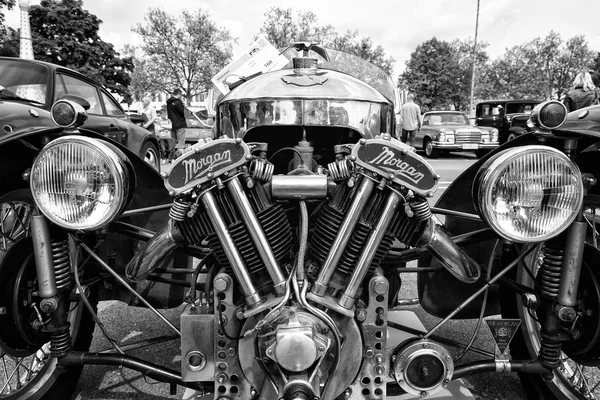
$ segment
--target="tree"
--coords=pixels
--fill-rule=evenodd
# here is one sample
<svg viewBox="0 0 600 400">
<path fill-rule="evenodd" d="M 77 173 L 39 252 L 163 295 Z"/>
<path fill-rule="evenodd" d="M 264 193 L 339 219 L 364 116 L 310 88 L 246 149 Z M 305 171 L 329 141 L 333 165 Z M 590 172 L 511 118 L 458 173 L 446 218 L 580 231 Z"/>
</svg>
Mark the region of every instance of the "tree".
<svg viewBox="0 0 600 400">
<path fill-rule="evenodd" d="M 596 56 L 593 62 L 592 68 L 592 78 L 596 87 L 600 87 L 600 51 Z"/>
<path fill-rule="evenodd" d="M 327 25 L 323 26 L 319 25 L 318 17 L 311 11 L 298 11 L 295 16 L 292 8 L 283 9 L 279 7 L 273 6 L 264 13 L 265 19 L 259 33 L 264 35 L 277 49 L 283 49 L 295 42 L 305 41 L 322 44 L 330 43 L 335 35 L 335 31 L 332 25 Z"/>
<path fill-rule="evenodd" d="M 474 40 L 470 38 L 465 40 L 455 39 L 451 44 L 455 61 L 457 66 L 458 84 L 456 91 L 451 97 L 452 102 L 456 110 L 468 110 L 470 103 L 470 93 L 471 81 L 473 70 L 473 50 Z M 475 87 L 479 88 L 483 82 L 481 74 L 489 58 L 488 54 L 485 50 L 489 44 L 485 42 L 478 42 L 475 54 Z"/>
<path fill-rule="evenodd" d="M 42 0 L 39 6 L 31 6 L 30 11 L 30 17 L 33 47 L 35 59 L 60 65 L 76 70 L 106 87 L 113 92 L 127 98 L 129 95 L 127 90 L 130 80 L 129 74 L 134 67 L 130 58 L 120 58 L 120 54 L 114 50 L 113 45 L 104 41 L 99 37 L 98 30 L 102 21 L 84 9 L 82 0 Z"/>
<path fill-rule="evenodd" d="M 169 86 L 165 86 L 163 78 L 167 72 L 161 69 L 162 64 L 157 55 L 151 56 L 145 54 L 141 48 L 130 45 L 126 45 L 123 50 L 124 55 L 132 58 L 134 69 L 131 75 L 131 82 L 129 87 L 129 91 L 133 99 L 140 100 L 145 96 L 149 94 L 154 94 L 166 91 Z"/>
<path fill-rule="evenodd" d="M 9 27 L 6 27 L 5 31 L 0 33 L 1 40 L 0 43 L 0 56 L 15 57 L 19 57 L 19 40 L 20 42 L 19 32 Z"/>
<path fill-rule="evenodd" d="M 330 43 L 326 44 L 333 49 L 355 55 L 377 66 L 383 70 L 389 75 L 392 75 L 395 61 L 393 57 L 386 56 L 385 51 L 381 45 L 374 46 L 371 37 L 358 37 L 358 30 L 352 31 L 348 30 L 344 35 L 336 35 Z"/>
<path fill-rule="evenodd" d="M 228 63 L 232 55 L 232 44 L 233 39 L 229 31 L 216 25 L 211 19 L 209 13 L 200 9 L 194 12 L 183 11 L 180 16 L 175 17 L 158 8 L 150 8 L 145 16 L 145 23 L 136 25 L 132 30 L 140 35 L 143 41 L 142 49 L 152 62 L 144 66 L 146 75 L 159 70 L 160 75 L 150 76 L 159 82 L 163 90 L 181 89 L 188 103 L 192 97 L 208 90 L 211 85 L 210 79 Z"/>
<path fill-rule="evenodd" d="M 370 37 L 359 37 L 358 31 L 348 31 L 342 35 L 336 32 L 332 25 L 320 25 L 318 18 L 312 11 L 299 11 L 294 15 L 293 8 L 284 9 L 277 7 L 271 7 L 265 13 L 265 19 L 259 33 L 264 35 L 276 48 L 283 49 L 295 42 L 308 42 L 317 43 L 325 47 L 355 55 L 364 59 L 384 70 L 390 76 L 392 72 L 395 59 L 385 54 L 383 47 L 379 45 L 375 46 Z"/>
<path fill-rule="evenodd" d="M 15 0 L 0 0 L 0 33 L 3 33 L 4 29 L 4 22 L 5 16 L 2 10 L 5 7 L 9 10 L 13 8 L 15 6 L 16 2 Z"/>
<path fill-rule="evenodd" d="M 588 68 L 592 63 L 594 55 L 586 41 L 584 36 L 578 35 L 564 41 L 557 32 L 551 31 L 544 37 L 539 37 L 527 42 L 508 49 L 503 56 L 495 60 L 486 68 L 485 74 L 489 97 L 545 99 L 561 99 L 568 90 L 576 74 L 582 69 Z"/>
<path fill-rule="evenodd" d="M 455 56 L 453 47 L 450 43 L 433 38 L 420 44 L 412 54 L 406 65 L 405 71 L 400 76 L 398 81 L 415 94 L 424 109 L 444 109 L 454 102 L 455 96 L 460 90 L 461 79 L 458 60 Z"/>
</svg>

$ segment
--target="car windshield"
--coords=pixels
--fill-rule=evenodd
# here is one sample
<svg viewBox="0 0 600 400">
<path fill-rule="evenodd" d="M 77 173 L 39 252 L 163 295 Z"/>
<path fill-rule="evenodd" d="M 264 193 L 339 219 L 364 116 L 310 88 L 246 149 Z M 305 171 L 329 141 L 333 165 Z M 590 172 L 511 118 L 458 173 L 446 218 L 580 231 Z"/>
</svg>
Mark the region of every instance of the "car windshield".
<svg viewBox="0 0 600 400">
<path fill-rule="evenodd" d="M 506 112 L 507 114 L 518 113 L 525 113 L 530 114 L 533 109 L 538 103 L 508 103 L 506 106 Z"/>
<path fill-rule="evenodd" d="M 436 113 L 434 114 L 428 114 L 424 117 L 424 121 L 428 122 L 429 125 L 469 125 L 469 121 L 467 117 L 463 114 L 457 113 Z"/>
<path fill-rule="evenodd" d="M 6 88 L 0 97 L 4 100 L 22 101 L 45 105 L 48 85 L 48 70 L 46 66 L 18 60 L 0 60 L 0 86 Z"/>
</svg>

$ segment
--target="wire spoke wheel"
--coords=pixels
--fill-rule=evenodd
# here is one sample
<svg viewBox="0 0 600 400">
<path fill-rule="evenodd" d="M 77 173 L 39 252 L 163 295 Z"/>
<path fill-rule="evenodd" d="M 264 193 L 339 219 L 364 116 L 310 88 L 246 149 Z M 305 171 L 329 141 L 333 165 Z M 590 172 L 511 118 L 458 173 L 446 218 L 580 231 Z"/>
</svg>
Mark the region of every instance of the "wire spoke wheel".
<svg viewBox="0 0 600 400">
<path fill-rule="evenodd" d="M 41 299 L 37 292 L 38 284 L 29 225 L 34 209 L 33 201 L 28 190 L 17 190 L 0 197 L 0 282 L 2 286 L 0 293 L 0 400 L 48 399 L 69 398 L 82 368 L 69 369 L 64 374 L 57 367 L 57 359 L 50 354 L 50 337 L 44 328 L 50 323 L 50 316 L 39 309 Z M 89 350 L 94 325 L 89 314 L 84 310 L 81 302 L 74 302 L 70 304 L 67 318 L 71 325 L 71 333 L 73 340 L 73 348 L 80 350 Z"/>
<path fill-rule="evenodd" d="M 574 339 L 563 342 L 559 366 L 555 369 L 553 381 L 545 381 L 540 377 L 521 375 L 526 390 L 531 390 L 530 397 L 545 398 L 552 396 L 558 399 L 600 399 L 600 346 L 598 342 L 600 335 L 600 275 L 591 267 L 598 262 L 592 258 L 598 254 L 585 254 L 583 263 L 578 296 L 579 303 L 577 307 L 578 316 L 569 330 Z M 522 320 L 523 338 L 515 341 L 513 358 L 537 357 L 540 347 L 540 326 L 535 310 L 526 308 L 517 299 L 518 315 Z M 517 282 L 531 288 L 531 293 L 534 293 L 534 280 L 541 267 L 543 256 L 538 250 L 526 258 L 517 271 Z M 600 207 L 591 205 L 585 207 L 584 218 L 590 227 L 587 242 L 597 248 L 600 241 L 597 225 L 600 215 Z M 540 385 L 545 385 L 550 393 L 531 394 L 540 391 Z M 522 354 L 524 349 L 530 354 Z"/>
</svg>

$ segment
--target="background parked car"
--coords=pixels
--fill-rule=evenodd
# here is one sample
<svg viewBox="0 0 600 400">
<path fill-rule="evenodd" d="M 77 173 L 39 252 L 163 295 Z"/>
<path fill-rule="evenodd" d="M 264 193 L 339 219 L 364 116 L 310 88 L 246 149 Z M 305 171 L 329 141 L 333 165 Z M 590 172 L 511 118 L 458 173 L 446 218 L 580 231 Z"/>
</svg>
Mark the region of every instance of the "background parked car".
<svg viewBox="0 0 600 400">
<path fill-rule="evenodd" d="M 201 139 L 207 139 L 212 137 L 212 127 L 214 123 L 214 119 L 203 109 L 194 112 L 186 108 L 185 111 L 187 127 L 186 130 L 186 144 L 191 145 L 196 143 Z M 167 137 L 168 135 L 165 131 L 171 131 L 171 122 L 166 117 L 163 119 L 158 119 L 155 123 L 156 129 L 156 133 L 159 137 L 163 136 Z M 130 117 L 132 121 L 139 125 L 143 124 L 142 116 L 136 113 L 131 113 Z"/>
<path fill-rule="evenodd" d="M 541 102 L 537 100 L 488 100 L 477 104 L 476 109 L 476 126 L 482 126 L 493 127 L 499 130 L 499 138 L 500 144 L 512 139 L 517 136 L 527 132 L 527 125 L 526 123 L 533 108 Z"/>
<path fill-rule="evenodd" d="M 63 95 L 75 95 L 87 101 L 90 105 L 86 122 L 81 128 L 90 130 L 108 137 L 129 148 L 159 171 L 160 165 L 158 142 L 155 136 L 132 122 L 118 103 L 106 89 L 78 72 L 56 65 L 39 61 L 5 57 L 0 57 L 0 126 L 3 134 L 11 134 L 35 127 L 54 127 L 50 112 L 52 104 Z"/>
<path fill-rule="evenodd" d="M 478 157 L 481 157 L 498 146 L 498 130 L 494 128 L 476 127 L 470 125 L 468 117 L 465 113 L 458 111 L 430 111 L 423 114 L 421 131 L 416 134 L 415 147 L 424 151 L 426 156 L 430 158 L 437 158 L 441 152 L 456 151 L 474 151 Z"/>
</svg>

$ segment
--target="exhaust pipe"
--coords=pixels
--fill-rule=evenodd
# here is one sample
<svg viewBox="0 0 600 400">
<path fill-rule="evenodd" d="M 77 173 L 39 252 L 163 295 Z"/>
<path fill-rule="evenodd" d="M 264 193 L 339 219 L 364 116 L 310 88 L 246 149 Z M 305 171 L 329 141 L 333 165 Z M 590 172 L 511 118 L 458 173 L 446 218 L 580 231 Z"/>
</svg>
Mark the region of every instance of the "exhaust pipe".
<svg viewBox="0 0 600 400">
<path fill-rule="evenodd" d="M 431 217 L 428 222 L 425 230 L 418 243 L 418 246 L 425 246 L 448 271 L 459 280 L 466 283 L 473 283 L 477 281 L 481 274 L 481 268 L 472 258 L 453 242 L 450 236 L 442 225 Z"/>
<path fill-rule="evenodd" d="M 173 251 L 184 243 L 183 239 L 180 232 L 175 225 L 173 220 L 169 220 L 167 226 L 157 233 L 134 258 L 130 261 L 126 267 L 125 272 L 126 278 L 133 282 L 137 282 L 145 279 L 159 266 L 164 262 Z"/>
</svg>

